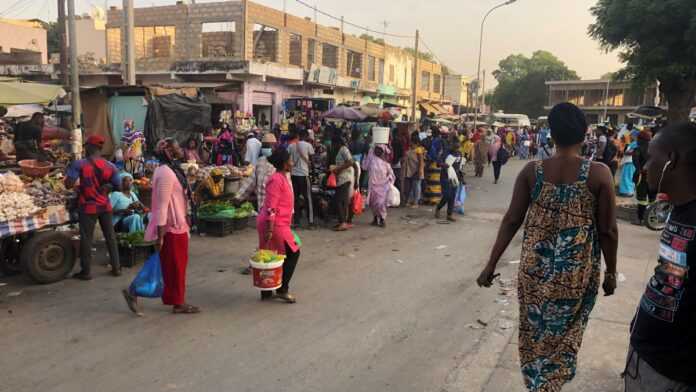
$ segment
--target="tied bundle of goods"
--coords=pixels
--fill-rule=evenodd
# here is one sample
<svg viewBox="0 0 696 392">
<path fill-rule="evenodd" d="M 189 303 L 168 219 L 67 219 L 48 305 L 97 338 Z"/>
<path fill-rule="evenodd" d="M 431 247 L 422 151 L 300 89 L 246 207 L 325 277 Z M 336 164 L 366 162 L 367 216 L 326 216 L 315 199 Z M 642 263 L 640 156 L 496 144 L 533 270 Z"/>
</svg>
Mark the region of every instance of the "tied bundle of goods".
<svg viewBox="0 0 696 392">
<path fill-rule="evenodd" d="M 27 194 L 18 192 L 3 192 L 2 197 L 0 197 L 0 222 L 8 221 L 16 219 L 30 216 L 40 210 L 34 203 L 31 196 Z"/>
<path fill-rule="evenodd" d="M 280 288 L 282 284 L 283 268 L 283 263 L 286 257 L 270 250 L 259 250 L 250 258 L 250 264 L 252 271 L 253 284 L 257 289 L 264 290 L 274 290 Z"/>
</svg>

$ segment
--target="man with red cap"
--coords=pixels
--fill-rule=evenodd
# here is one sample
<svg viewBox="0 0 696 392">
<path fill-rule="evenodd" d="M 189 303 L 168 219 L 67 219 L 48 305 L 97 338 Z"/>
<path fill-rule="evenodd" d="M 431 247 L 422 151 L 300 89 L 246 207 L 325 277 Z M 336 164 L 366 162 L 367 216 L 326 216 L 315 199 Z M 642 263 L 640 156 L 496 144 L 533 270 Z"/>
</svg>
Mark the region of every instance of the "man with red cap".
<svg viewBox="0 0 696 392">
<path fill-rule="evenodd" d="M 101 150 L 106 140 L 100 135 L 90 135 L 84 144 L 86 158 L 72 163 L 67 171 L 66 186 L 71 189 L 77 182 L 80 234 L 80 253 L 81 271 L 72 277 L 82 280 L 91 280 L 91 251 L 95 224 L 98 220 L 105 239 L 110 257 L 112 269 L 111 274 L 119 277 L 121 273 L 116 237 L 112 221 L 112 208 L 108 196 L 111 191 L 120 187 L 118 169 L 110 162 L 101 157 Z"/>
</svg>

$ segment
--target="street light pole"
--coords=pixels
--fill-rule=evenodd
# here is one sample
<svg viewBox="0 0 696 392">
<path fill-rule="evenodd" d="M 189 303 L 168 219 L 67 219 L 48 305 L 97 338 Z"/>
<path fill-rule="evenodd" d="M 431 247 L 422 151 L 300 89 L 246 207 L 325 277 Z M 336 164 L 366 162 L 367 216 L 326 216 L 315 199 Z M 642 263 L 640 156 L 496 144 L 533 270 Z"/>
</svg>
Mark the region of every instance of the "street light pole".
<svg viewBox="0 0 696 392">
<path fill-rule="evenodd" d="M 480 79 L 481 67 L 482 53 L 483 37 L 485 21 L 490 14 L 497 9 L 511 4 L 518 0 L 508 0 L 490 9 L 485 15 L 481 23 L 480 32 L 480 40 L 478 61 L 477 72 L 477 87 L 475 91 L 474 108 L 474 129 L 476 128 L 478 119 L 478 113 L 480 109 L 479 104 L 479 91 L 481 87 Z"/>
</svg>

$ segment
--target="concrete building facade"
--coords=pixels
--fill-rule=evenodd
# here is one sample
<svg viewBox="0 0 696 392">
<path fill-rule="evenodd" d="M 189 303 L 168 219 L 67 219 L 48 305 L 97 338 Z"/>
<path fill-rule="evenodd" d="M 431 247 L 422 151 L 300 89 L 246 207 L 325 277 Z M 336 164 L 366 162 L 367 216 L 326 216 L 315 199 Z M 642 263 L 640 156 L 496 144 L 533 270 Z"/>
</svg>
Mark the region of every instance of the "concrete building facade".
<svg viewBox="0 0 696 392">
<path fill-rule="evenodd" d="M 445 74 L 444 91 L 444 99 L 450 102 L 454 107 L 462 112 L 465 112 L 469 105 L 470 98 L 469 93 L 469 88 L 470 78 L 457 74 Z"/>
<path fill-rule="evenodd" d="M 0 19 L 0 64 L 27 65 L 46 64 L 48 60 L 47 47 L 47 34 L 46 30 L 42 28 L 40 23 L 36 21 L 5 19 Z"/>
<path fill-rule="evenodd" d="M 564 102 L 570 102 L 576 105 L 585 112 L 590 123 L 596 123 L 608 121 L 614 124 L 622 124 L 627 122 L 627 115 L 639 107 L 645 105 L 653 106 L 660 102 L 656 85 L 650 86 L 643 90 L 636 90 L 630 81 L 592 80 L 578 80 L 576 81 L 547 81 L 546 85 L 548 89 L 548 105 L 544 108 L 549 111 L 554 105 Z"/>
</svg>

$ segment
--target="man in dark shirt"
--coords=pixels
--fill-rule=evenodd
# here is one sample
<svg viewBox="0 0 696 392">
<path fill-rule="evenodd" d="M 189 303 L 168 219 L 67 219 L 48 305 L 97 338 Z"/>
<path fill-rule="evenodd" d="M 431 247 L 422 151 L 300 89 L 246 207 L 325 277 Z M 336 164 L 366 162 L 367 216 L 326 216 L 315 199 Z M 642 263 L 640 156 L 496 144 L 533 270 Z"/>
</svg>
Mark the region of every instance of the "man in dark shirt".
<svg viewBox="0 0 696 392">
<path fill-rule="evenodd" d="M 19 123 L 15 129 L 14 141 L 17 159 L 18 161 L 26 159 L 36 159 L 42 161 L 44 161 L 48 158 L 41 147 L 41 142 L 44 123 L 44 118 L 41 112 L 34 113 L 29 121 Z"/>
<path fill-rule="evenodd" d="M 81 271 L 72 277 L 83 280 L 91 280 L 91 251 L 95 224 L 98 220 L 105 239 L 110 257 L 113 276 L 121 276 L 121 270 L 117 245 L 112 219 L 112 207 L 108 198 L 109 192 L 120 187 L 118 169 L 111 163 L 100 156 L 105 141 L 103 137 L 96 135 L 88 137 L 84 146 L 87 158 L 73 162 L 67 170 L 66 181 L 66 186 L 71 189 L 79 179 L 78 192 L 79 221 L 80 229 L 80 251 Z"/>
<path fill-rule="evenodd" d="M 696 268 L 696 124 L 687 123 L 674 125 L 664 129 L 650 144 L 647 166 L 647 181 L 651 190 L 667 194 L 675 207 L 660 239 L 658 264 L 655 269 L 655 273 L 648 283 L 631 326 L 631 340 L 626 369 L 624 375 L 626 392 L 672 391 L 677 392 L 696 391 L 696 277 L 690 275 L 690 271 Z"/>
</svg>

